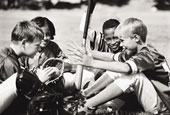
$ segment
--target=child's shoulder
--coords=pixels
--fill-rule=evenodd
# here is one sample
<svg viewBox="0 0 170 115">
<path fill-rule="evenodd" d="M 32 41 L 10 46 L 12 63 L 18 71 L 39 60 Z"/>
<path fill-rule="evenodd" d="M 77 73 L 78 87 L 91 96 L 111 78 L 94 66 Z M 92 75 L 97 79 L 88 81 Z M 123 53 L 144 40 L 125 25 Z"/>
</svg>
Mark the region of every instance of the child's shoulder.
<svg viewBox="0 0 170 115">
<path fill-rule="evenodd" d="M 51 49 L 52 48 L 59 48 L 59 46 L 56 42 L 52 41 L 49 41 L 48 45 L 46 46 Z"/>
<path fill-rule="evenodd" d="M 13 63 L 14 65 L 18 65 L 18 57 L 12 49 L 13 48 L 4 47 L 6 48 L 2 48 L 0 51 L 0 64 L 4 63 L 8 64 L 8 65 Z"/>
<path fill-rule="evenodd" d="M 4 57 L 4 58 L 10 56 L 13 52 L 13 50 L 11 48 L 7 47 L 1 47 L 0 50 L 0 54 L 1 58 Z"/>
<path fill-rule="evenodd" d="M 61 51 L 62 53 L 62 51 L 59 45 L 53 41 L 50 41 L 44 51 L 49 52 L 49 51 L 53 53 L 53 54 L 57 54 L 58 55 Z"/>
</svg>

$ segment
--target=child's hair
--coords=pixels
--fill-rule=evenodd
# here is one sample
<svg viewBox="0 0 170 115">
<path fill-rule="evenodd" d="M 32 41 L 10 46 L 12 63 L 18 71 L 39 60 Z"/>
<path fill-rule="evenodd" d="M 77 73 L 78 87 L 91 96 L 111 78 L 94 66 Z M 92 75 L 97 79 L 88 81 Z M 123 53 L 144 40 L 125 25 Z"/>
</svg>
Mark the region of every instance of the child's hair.
<svg viewBox="0 0 170 115">
<path fill-rule="evenodd" d="M 50 30 L 51 34 L 51 40 L 55 39 L 54 38 L 55 32 L 55 28 L 53 24 L 48 18 L 44 17 L 42 17 L 38 16 L 38 17 L 33 18 L 31 21 L 37 24 L 40 28 L 45 26 L 45 24 L 47 24 Z"/>
<path fill-rule="evenodd" d="M 115 33 L 116 33 L 116 35 L 120 36 L 133 37 L 134 34 L 136 34 L 140 36 L 141 37 L 141 41 L 145 43 L 146 41 L 147 32 L 147 28 L 146 26 L 142 21 L 142 20 L 135 18 L 129 18 L 127 19 L 122 23 L 118 26 Z"/>
<path fill-rule="evenodd" d="M 108 19 L 110 20 L 106 20 L 104 23 L 102 29 L 104 33 L 105 28 L 106 29 L 113 28 L 115 28 L 121 23 L 116 19 Z"/>
<path fill-rule="evenodd" d="M 18 23 L 17 23 L 12 32 L 11 36 L 11 40 L 14 44 L 14 42 L 17 43 L 18 41 L 22 41 L 24 39 L 26 39 L 24 40 L 28 42 L 32 42 L 36 39 L 40 39 L 41 41 L 44 37 L 43 31 L 34 23 L 29 21 L 22 21 Z"/>
</svg>

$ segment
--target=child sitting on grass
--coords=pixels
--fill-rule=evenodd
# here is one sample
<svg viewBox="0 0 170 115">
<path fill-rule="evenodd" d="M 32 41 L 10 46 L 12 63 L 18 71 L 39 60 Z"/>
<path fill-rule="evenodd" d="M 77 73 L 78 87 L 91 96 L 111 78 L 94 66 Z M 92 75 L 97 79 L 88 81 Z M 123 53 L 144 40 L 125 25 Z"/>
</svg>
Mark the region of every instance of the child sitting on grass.
<svg viewBox="0 0 170 115">
<path fill-rule="evenodd" d="M 145 111 L 154 114 L 159 114 L 165 107 L 162 101 L 159 97 L 153 85 L 150 80 L 154 79 L 168 86 L 169 78 L 168 73 L 162 65 L 165 61 L 165 57 L 162 55 L 154 48 L 150 45 L 146 44 L 147 28 L 145 24 L 140 20 L 136 18 L 128 18 L 122 23 L 117 27 L 115 34 L 119 37 L 121 41 L 121 45 L 125 48 L 125 51 L 133 52 L 127 61 L 121 62 L 122 57 L 124 56 L 124 52 L 113 54 L 113 60 L 115 60 L 111 62 L 107 61 L 102 61 L 94 59 L 90 53 L 91 52 L 85 52 L 83 49 L 79 50 L 75 48 L 71 50 L 75 53 L 69 57 L 77 60 L 73 61 L 77 64 L 81 64 L 85 66 L 91 67 L 100 68 L 104 66 L 107 71 L 106 74 L 112 77 L 113 81 L 107 84 L 107 87 L 105 88 L 96 95 L 86 100 L 85 106 L 79 109 L 79 113 L 85 113 L 83 114 L 91 113 L 94 108 L 110 100 L 118 97 L 122 94 L 130 91 L 131 87 L 133 88 L 139 102 L 143 107 Z"/>
</svg>

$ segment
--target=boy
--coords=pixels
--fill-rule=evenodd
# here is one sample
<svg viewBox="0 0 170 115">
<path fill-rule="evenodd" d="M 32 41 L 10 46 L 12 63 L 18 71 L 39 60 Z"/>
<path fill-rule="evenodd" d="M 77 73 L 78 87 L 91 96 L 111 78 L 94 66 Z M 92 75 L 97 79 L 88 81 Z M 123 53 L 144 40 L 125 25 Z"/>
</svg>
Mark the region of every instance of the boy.
<svg viewBox="0 0 170 115">
<path fill-rule="evenodd" d="M 122 48 L 120 46 L 120 42 L 114 35 L 115 30 L 119 24 L 119 21 L 115 19 L 108 19 L 110 20 L 106 20 L 103 24 L 102 29 L 103 33 L 97 33 L 94 29 L 93 31 L 90 27 L 88 30 L 88 39 L 90 39 L 90 46 L 92 50 L 94 50 L 104 52 L 116 53 L 122 50 Z"/>
<path fill-rule="evenodd" d="M 90 28 L 88 28 L 88 34 L 87 38 L 90 40 L 90 44 L 91 50 L 99 51 L 104 52 L 116 53 L 122 50 L 122 47 L 120 47 L 120 43 L 119 39 L 116 39 L 118 38 L 114 36 L 114 34 L 115 30 L 120 23 L 117 19 L 110 19 L 106 20 L 103 24 L 102 28 L 102 32 L 98 32 Z M 81 20 L 80 27 L 80 31 L 84 32 L 85 20 L 84 22 L 86 14 L 84 13 Z"/>
<path fill-rule="evenodd" d="M 22 66 L 31 70 L 32 69 L 38 68 L 48 59 L 52 57 L 59 58 L 61 57 L 61 59 L 64 55 L 62 51 L 58 45 L 59 44 L 57 44 L 51 40 L 55 39 L 54 38 L 55 34 L 55 28 L 53 24 L 49 19 L 45 17 L 39 17 L 41 16 L 37 17 L 36 17 L 31 20 L 31 22 L 35 23 L 38 27 L 40 27 L 44 34 L 44 37 L 41 42 L 40 47 L 38 51 L 35 56 L 31 58 L 25 57 L 23 57 L 20 59 L 21 65 Z"/>
<path fill-rule="evenodd" d="M 74 79 L 74 74 L 71 73 L 75 73 L 75 71 L 73 65 L 70 64 L 65 61 L 69 61 L 63 52 L 60 48 L 58 44 L 53 41 L 55 34 L 55 29 L 54 25 L 48 18 L 40 16 L 39 16 L 32 19 L 31 22 L 33 22 L 43 31 L 44 37 L 42 40 L 39 48 L 38 51 L 35 56 L 30 58 L 30 57 L 27 56 L 23 57 L 20 58 L 20 62 L 21 66 L 28 69 L 36 72 L 43 64 L 47 59 L 52 58 L 61 58 L 64 62 L 64 73 L 63 77 L 59 80 L 57 81 L 57 85 L 55 84 L 48 84 L 57 92 L 67 93 L 68 90 L 70 90 L 71 89 L 66 90 L 67 89 L 65 88 L 70 87 L 68 88 L 73 87 L 75 78 Z M 90 72 L 86 72 L 86 74 L 90 74 Z M 92 76 L 92 75 L 93 74 L 89 75 Z M 66 89 L 64 90 L 62 89 Z"/>
<path fill-rule="evenodd" d="M 161 65 L 165 62 L 165 59 L 163 55 L 162 55 L 156 50 L 151 46 L 146 44 L 147 28 L 143 23 L 141 20 L 134 18 L 127 18 L 123 23 L 119 25 L 115 32 L 118 37 L 120 38 L 122 46 L 126 48 L 125 52 L 126 51 L 134 52 L 130 54 L 132 54 L 126 62 L 121 62 L 121 59 L 124 54 L 123 53 L 113 54 L 113 62 L 101 62 L 103 61 L 93 59 L 92 56 L 86 55 L 83 51 L 79 50 L 80 55 L 76 56 L 77 60 L 75 62 L 78 64 L 82 64 L 85 66 L 100 68 L 104 66 L 106 70 L 111 70 L 106 72 L 109 76 L 113 77 L 113 82 L 100 92 L 96 95 L 93 97 L 86 100 L 85 107 L 80 109 L 80 113 L 82 112 L 87 113 L 91 113 L 91 109 L 108 101 L 116 98 L 125 92 L 129 91 L 132 86 L 134 90 L 139 102 L 143 107 L 145 111 L 150 113 L 153 114 L 160 114 L 158 113 L 165 109 L 164 105 L 158 96 L 158 95 L 155 89 L 150 81 L 150 79 L 159 81 L 160 82 L 166 85 L 168 85 L 169 79 L 168 72 L 163 68 L 165 67 Z M 74 49 L 73 51 L 78 52 L 76 51 L 79 51 Z"/>
<path fill-rule="evenodd" d="M 90 45 L 91 53 L 94 59 L 96 59 L 104 61 L 112 61 L 112 55 L 116 53 L 121 52 L 123 49 L 124 48 L 120 46 L 120 40 L 115 35 L 115 30 L 120 23 L 117 19 L 107 19 L 103 24 L 102 28 L 102 32 L 97 32 L 94 30 L 90 28 L 88 30 L 88 37 L 87 37 L 90 41 Z M 94 73 L 95 75 L 94 79 L 96 80 L 95 82 L 93 81 L 87 82 L 84 88 L 83 93 L 84 96 L 88 97 L 92 95 L 93 95 L 105 87 L 108 83 L 108 82 L 112 82 L 113 79 L 105 73 L 106 70 L 102 68 L 100 69 L 95 69 Z M 113 107 L 118 109 L 124 105 L 124 103 L 125 100 L 120 99 L 120 102 L 118 98 L 118 100 L 114 100 L 113 103 L 117 101 L 119 101 L 119 106 L 115 106 Z M 85 18 L 86 17 L 82 17 L 82 20 L 80 26 L 80 30 L 83 31 L 83 18 Z M 136 105 L 136 98 L 135 100 L 132 98 L 130 103 L 132 103 Z M 121 59 L 124 61 L 125 61 L 127 57 L 126 56 Z M 123 106 L 126 108 L 124 109 L 129 109 L 129 107 L 127 106 Z M 102 75 L 104 77 L 99 77 Z M 128 96 L 127 94 L 126 97 Z M 88 88 L 87 86 L 88 84 Z M 124 99 L 124 96 L 123 97 Z"/>
<path fill-rule="evenodd" d="M 97 32 L 94 30 L 90 28 L 88 30 L 88 35 L 87 37 L 90 41 L 90 48 L 92 51 L 93 58 L 103 60 L 112 60 L 112 53 L 116 53 L 122 51 L 123 49 L 124 48 L 120 47 L 120 42 L 118 38 L 114 35 L 115 31 L 115 30 L 120 23 L 117 19 L 109 19 L 104 22 L 102 28 L 103 33 L 101 32 Z M 95 72 L 95 79 L 97 79 L 106 71 L 103 69 L 96 69 Z M 83 31 L 84 27 L 84 23 L 85 13 L 82 17 L 82 18 L 80 26 L 80 30 Z M 91 90 L 91 88 L 88 89 Z"/>
<path fill-rule="evenodd" d="M 27 105 L 26 106 L 27 100 L 22 97 L 18 96 L 18 92 L 19 92 L 18 88 L 16 87 L 17 83 L 17 75 L 19 75 L 14 73 L 19 73 L 21 70 L 18 58 L 22 56 L 27 56 L 32 57 L 35 55 L 39 48 L 41 41 L 44 38 L 42 30 L 33 23 L 28 21 L 23 21 L 18 23 L 17 23 L 12 32 L 11 38 L 11 42 L 10 47 L 2 49 L 0 53 L 0 90 L 1 88 L 0 94 L 1 98 L 0 105 L 0 111 L 1 115 L 9 115 L 14 114 L 14 113 L 18 115 L 22 114 L 26 111 Z M 50 75 L 54 73 L 54 70 L 51 68 L 47 68 L 42 71 L 38 76 L 37 80 L 43 82 L 47 81 L 50 77 Z M 35 76 L 34 79 L 27 80 L 30 78 L 27 78 L 26 82 L 25 80 L 25 84 L 23 84 L 23 88 L 27 88 L 27 86 L 26 87 L 24 86 L 32 83 L 35 79 Z"/>
</svg>

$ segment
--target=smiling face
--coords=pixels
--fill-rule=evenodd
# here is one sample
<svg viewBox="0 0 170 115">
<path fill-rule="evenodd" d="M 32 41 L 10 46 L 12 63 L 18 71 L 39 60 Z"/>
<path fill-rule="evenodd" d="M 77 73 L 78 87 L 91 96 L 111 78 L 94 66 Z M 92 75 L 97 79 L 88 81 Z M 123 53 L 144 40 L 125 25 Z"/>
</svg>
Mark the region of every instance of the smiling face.
<svg viewBox="0 0 170 115">
<path fill-rule="evenodd" d="M 44 34 L 44 38 L 41 42 L 40 47 L 42 47 L 42 48 L 47 46 L 50 40 L 51 40 L 51 36 L 52 36 L 49 28 L 47 24 L 46 24 L 42 27 L 41 28 Z"/>
<path fill-rule="evenodd" d="M 134 37 L 125 36 L 121 36 L 120 38 L 121 42 L 121 46 L 130 51 L 136 51 L 137 49 L 138 44 L 137 41 L 138 43 L 138 38 Z"/>
<path fill-rule="evenodd" d="M 114 35 L 115 29 L 116 28 L 108 28 L 110 29 L 106 29 L 102 32 L 104 32 L 104 38 L 105 42 L 112 51 L 113 52 L 117 52 L 120 48 L 120 40 L 118 39 L 119 38 Z"/>
</svg>

